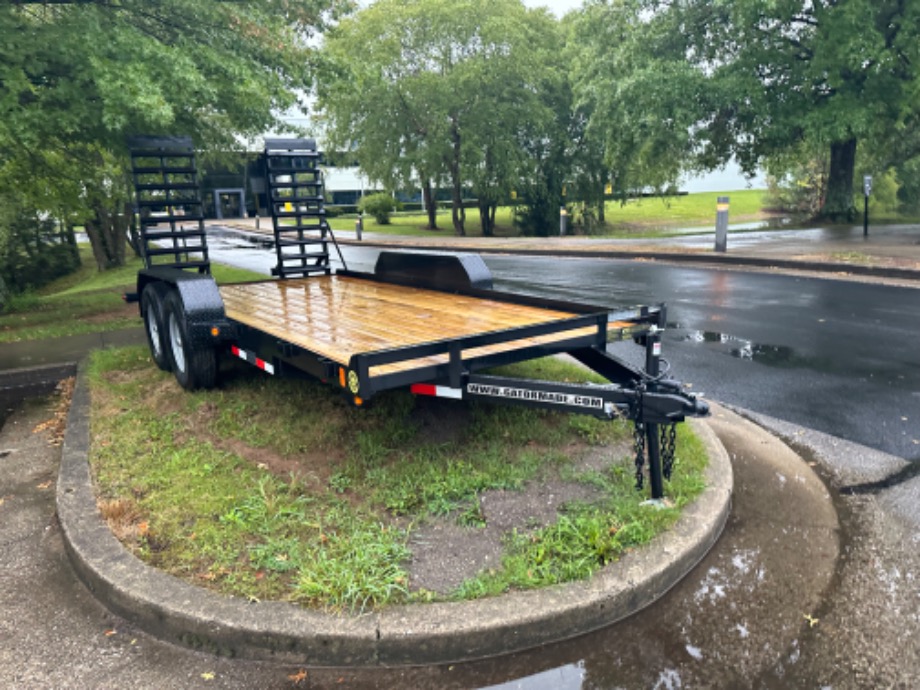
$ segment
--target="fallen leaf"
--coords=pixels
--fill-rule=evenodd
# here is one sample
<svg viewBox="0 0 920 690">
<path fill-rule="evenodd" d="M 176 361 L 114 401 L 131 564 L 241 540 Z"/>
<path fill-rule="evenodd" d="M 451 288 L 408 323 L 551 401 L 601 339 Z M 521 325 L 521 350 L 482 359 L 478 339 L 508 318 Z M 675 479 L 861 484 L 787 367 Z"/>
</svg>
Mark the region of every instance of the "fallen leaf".
<svg viewBox="0 0 920 690">
<path fill-rule="evenodd" d="M 216 675 L 212 672 L 206 672 L 201 674 L 201 678 L 207 681 L 214 680 L 215 676 Z"/>
<path fill-rule="evenodd" d="M 109 629 L 104 632 L 105 637 L 110 637 L 116 635 L 118 630 L 114 629 Z"/>
<path fill-rule="evenodd" d="M 294 674 L 288 675 L 288 679 L 295 683 L 299 683 L 303 681 L 307 678 L 307 672 L 305 669 L 301 669 L 301 670 Z"/>
<path fill-rule="evenodd" d="M 141 521 L 137 527 L 137 531 L 139 536 L 144 536 L 148 534 L 149 530 L 149 525 L 148 521 Z"/>
<path fill-rule="evenodd" d="M 38 485 L 37 486 L 38 489 L 42 490 L 46 490 L 51 487 L 52 483 L 53 483 L 51 479 L 47 481 L 42 483 Z"/>
<path fill-rule="evenodd" d="M 819 623 L 819 619 L 813 617 L 809 614 L 803 614 L 803 618 L 809 623 L 809 627 L 812 628 Z"/>
</svg>

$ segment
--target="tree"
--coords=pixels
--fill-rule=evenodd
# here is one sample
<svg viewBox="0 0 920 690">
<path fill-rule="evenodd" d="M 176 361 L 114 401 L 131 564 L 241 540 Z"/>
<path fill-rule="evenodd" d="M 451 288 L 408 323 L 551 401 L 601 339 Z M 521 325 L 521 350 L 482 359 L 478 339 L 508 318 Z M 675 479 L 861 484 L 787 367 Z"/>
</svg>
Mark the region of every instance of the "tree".
<svg viewBox="0 0 920 690">
<path fill-rule="evenodd" d="M 920 5 L 899 0 L 807 0 L 767 3 L 746 0 L 729 3 L 692 2 L 669 5 L 666 11 L 681 16 L 686 33 L 695 37 L 692 62 L 711 69 L 711 81 L 721 90 L 722 100 L 700 131 L 713 157 L 723 160 L 733 153 L 749 169 L 768 157 L 805 146 L 820 146 L 828 152 L 829 168 L 821 215 L 833 221 L 853 219 L 853 180 L 859 142 L 875 148 L 890 144 L 890 131 L 900 129 L 909 118 L 916 117 L 920 34 Z"/>
<path fill-rule="evenodd" d="M 527 10 L 519 0 L 380 0 L 340 25 L 328 36 L 326 54 L 330 61 L 326 79 L 318 85 L 318 106 L 331 144 L 353 152 L 367 174 L 390 188 L 412 186 L 417 178 L 424 184 L 446 180 L 451 192 L 452 224 L 456 234 L 465 235 L 464 187 L 471 184 L 482 202 L 480 212 L 484 233 L 491 233 L 496 202 L 508 193 L 517 180 L 521 150 L 515 145 L 526 123 L 543 121 L 546 109 L 541 100 L 539 84 L 552 63 L 550 51 L 555 22 L 545 10 Z"/>
<path fill-rule="evenodd" d="M 827 151 L 828 173 L 821 214 L 834 221 L 853 218 L 853 178 L 859 142 L 875 149 L 895 146 L 892 135 L 908 127 L 917 116 L 916 92 L 920 81 L 920 4 L 898 0 L 785 0 L 777 3 L 758 0 L 614 0 L 588 6 L 578 26 L 586 39 L 583 63 L 576 66 L 576 89 L 582 102 L 590 103 L 596 115 L 589 126 L 600 126 L 607 134 L 607 156 L 615 175 L 626 175 L 651 185 L 673 174 L 673 166 L 716 167 L 735 157 L 749 173 L 769 160 L 796 159 L 792 152 L 819 147 Z"/>
<path fill-rule="evenodd" d="M 252 138 L 279 124 L 276 114 L 293 105 L 310 83 L 314 50 L 307 41 L 312 33 L 349 4 L 344 0 L 269 0 L 259 3 L 235 3 L 212 0 L 119 0 L 86 0 L 82 2 L 17 3 L 0 5 L 0 178 L 25 186 L 34 208 L 56 212 L 63 209 L 86 224 L 100 269 L 123 262 L 124 238 L 129 217 L 125 212 L 128 198 L 126 140 L 130 134 L 191 134 L 199 147 L 214 150 L 239 149 L 241 138 Z M 35 178 L 22 172 L 36 170 Z"/>
<path fill-rule="evenodd" d="M 673 15 L 660 9 L 650 14 L 647 0 L 615 0 L 609 3 L 597 2 L 586 7 L 571 23 L 568 41 L 577 124 L 582 119 L 574 140 L 589 149 L 583 159 L 589 166 L 581 172 L 583 184 L 611 184 L 622 199 L 635 190 L 647 187 L 661 189 L 670 186 L 690 164 L 695 151 L 694 128 L 705 116 L 706 74 L 688 60 L 689 40 L 673 22 Z M 591 155 L 597 156 L 603 150 L 603 166 L 591 165 Z"/>
</svg>

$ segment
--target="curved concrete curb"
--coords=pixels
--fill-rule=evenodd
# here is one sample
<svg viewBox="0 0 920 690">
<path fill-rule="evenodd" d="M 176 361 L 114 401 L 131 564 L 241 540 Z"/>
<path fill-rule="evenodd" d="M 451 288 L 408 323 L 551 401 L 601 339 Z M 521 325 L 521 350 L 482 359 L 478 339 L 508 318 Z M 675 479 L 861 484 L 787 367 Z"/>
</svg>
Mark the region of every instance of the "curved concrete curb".
<svg viewBox="0 0 920 690">
<path fill-rule="evenodd" d="M 142 563 L 119 543 L 99 514 L 87 457 L 89 445 L 89 391 L 82 370 L 76 387 L 68 421 L 57 490 L 57 504 L 64 540 L 77 573 L 96 596 L 116 613 L 158 637 L 217 654 L 322 666 L 409 665 L 443 663 L 508 653 L 581 634 L 611 624 L 653 603 L 695 566 L 717 540 L 729 515 L 732 489 L 732 469 L 726 452 L 705 422 L 694 424 L 710 455 L 706 490 L 695 503 L 687 507 L 677 524 L 648 547 L 628 553 L 589 581 L 517 593 L 480 601 L 399 606 L 356 617 L 322 614 L 280 602 L 250 603 L 194 587 Z"/>
</svg>

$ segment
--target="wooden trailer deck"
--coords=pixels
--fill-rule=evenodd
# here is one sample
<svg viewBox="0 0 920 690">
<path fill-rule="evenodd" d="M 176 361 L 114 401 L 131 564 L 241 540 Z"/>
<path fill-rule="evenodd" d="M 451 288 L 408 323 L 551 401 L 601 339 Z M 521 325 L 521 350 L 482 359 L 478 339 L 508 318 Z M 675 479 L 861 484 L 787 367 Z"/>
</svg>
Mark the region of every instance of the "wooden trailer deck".
<svg viewBox="0 0 920 690">
<path fill-rule="evenodd" d="M 584 315 L 484 298 L 473 297 L 368 280 L 352 276 L 329 275 L 306 278 L 228 285 L 220 287 L 226 315 L 237 322 L 252 327 L 345 366 L 357 355 L 446 341 L 467 339 L 478 335 L 508 332 L 509 340 L 464 350 L 460 356 L 464 359 L 564 341 L 598 332 L 595 326 L 584 327 L 584 320 L 575 328 L 566 328 L 565 322 Z M 369 375 L 376 376 L 447 362 L 447 353 L 399 361 L 372 367 Z M 558 324 L 559 328 L 548 334 L 522 338 L 514 336 L 514 329 L 546 324 Z M 618 321 L 611 328 L 627 329 L 635 324 Z"/>
</svg>

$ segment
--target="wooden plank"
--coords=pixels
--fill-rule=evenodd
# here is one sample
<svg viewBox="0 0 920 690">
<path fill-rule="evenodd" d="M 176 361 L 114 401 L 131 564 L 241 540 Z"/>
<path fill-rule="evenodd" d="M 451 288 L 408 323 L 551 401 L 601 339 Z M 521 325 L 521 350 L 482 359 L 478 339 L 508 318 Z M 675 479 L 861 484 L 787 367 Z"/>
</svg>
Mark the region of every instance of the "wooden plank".
<svg viewBox="0 0 920 690">
<path fill-rule="evenodd" d="M 345 365 L 352 355 L 449 339 L 463 338 L 573 318 L 576 314 L 491 300 L 332 275 L 295 280 L 273 281 L 226 286 L 220 288 L 228 317 Z M 501 343 L 496 351 L 507 351 L 524 346 L 521 340 L 512 345 Z M 423 365 L 417 362 L 409 368 Z"/>
<path fill-rule="evenodd" d="M 538 345 L 547 345 L 583 336 L 589 336 L 597 331 L 593 326 L 557 332 L 546 335 L 508 341 L 480 347 L 461 350 L 461 358 L 466 359 L 514 351 Z M 432 365 L 447 364 L 450 355 L 444 354 L 402 361 L 370 368 L 370 377 L 401 372 Z"/>
</svg>

